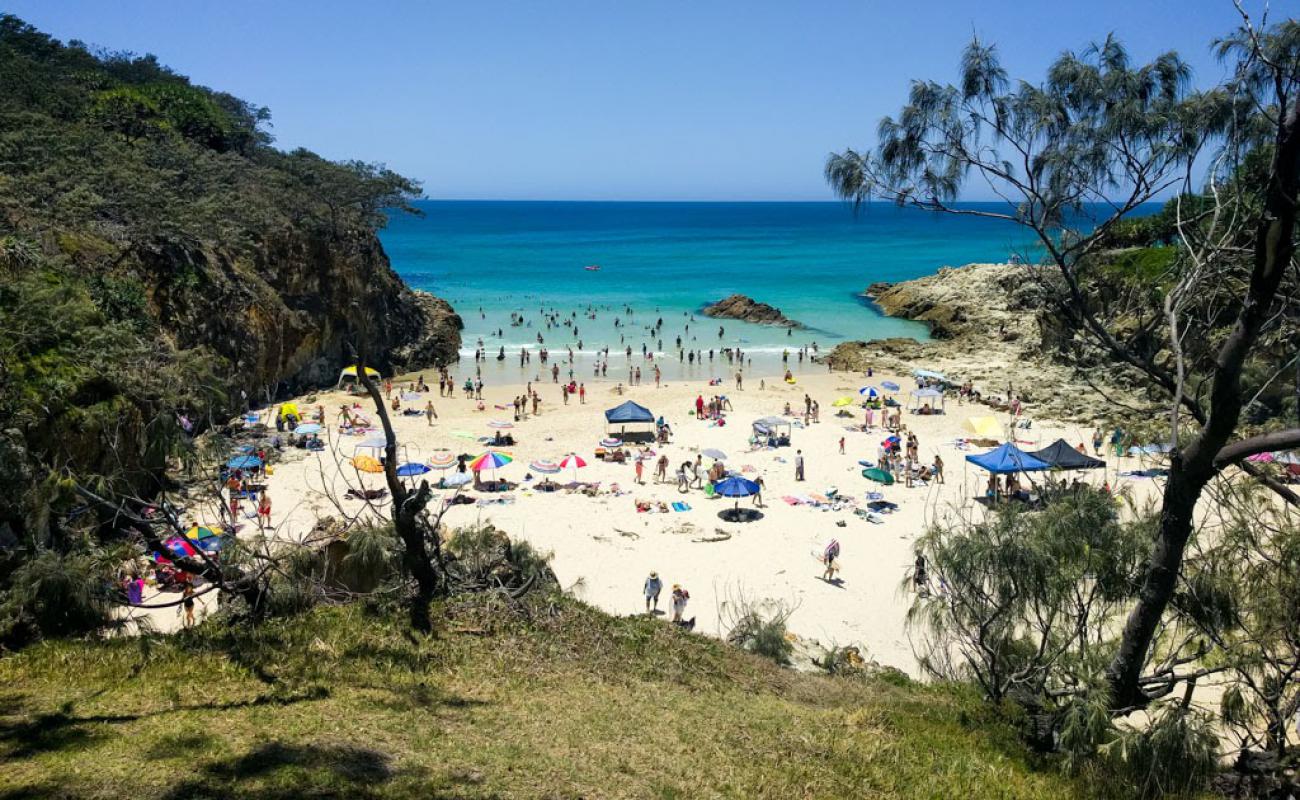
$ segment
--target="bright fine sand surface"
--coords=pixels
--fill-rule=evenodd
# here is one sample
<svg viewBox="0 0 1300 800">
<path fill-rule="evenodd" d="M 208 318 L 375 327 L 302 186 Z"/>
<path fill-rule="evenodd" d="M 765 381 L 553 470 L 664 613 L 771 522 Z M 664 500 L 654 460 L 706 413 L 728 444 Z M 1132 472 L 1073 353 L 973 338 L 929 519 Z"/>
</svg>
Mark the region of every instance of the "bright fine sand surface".
<svg viewBox="0 0 1300 800">
<path fill-rule="evenodd" d="M 904 375 L 802 374 L 796 384 L 747 376 L 740 392 L 733 378 L 714 388 L 701 381 L 632 387 L 617 396 L 613 382 L 587 383 L 587 404 L 563 404 L 558 384 L 535 384 L 542 397 L 541 412 L 509 428 L 519 444 L 504 449 L 515 458 L 497 476 L 520 484 L 507 504 L 453 506 L 443 520 L 451 528 L 486 521 L 554 556 L 552 564 L 564 588 L 612 614 L 644 613 L 643 582 L 652 569 L 665 582 L 659 608 L 667 612 L 672 585 L 680 582 L 691 594 L 685 617 L 697 617 L 697 631 L 724 636 L 738 602 L 776 601 L 794 609 L 788 629 L 823 646 L 859 644 L 870 658 L 915 675 L 918 671 L 903 621 L 913 593 L 905 584 L 914 556 L 912 542 L 936 519 L 985 513 L 972 499 L 983 492 L 988 474 L 966 463 L 962 440 L 973 435 L 964 425 L 968 417 L 994 415 L 988 408 L 949 402 L 946 415 L 903 415 L 903 424 L 919 437 L 921 463 L 930 464 L 937 452 L 945 463 L 945 484 L 880 487 L 861 476 L 860 460 L 874 461 L 884 430 L 861 431 L 863 412 L 857 405 L 859 387 L 891 379 L 901 385 L 903 402 L 914 382 Z M 338 435 L 339 405 L 361 402 L 360 413 L 379 424 L 369 401 L 334 392 L 318 395 L 328 422 L 325 453 L 286 449 L 268 481 L 276 536 L 293 540 L 306 534 L 318 516 L 339 514 L 332 496 L 351 514 L 388 512 L 381 504 L 368 513 L 362 501 L 342 498 L 349 486 L 382 487 L 383 475 L 358 474 L 347 461 L 366 436 Z M 488 421 L 512 421 L 512 409 L 496 409 L 524 391 L 523 385 L 488 387 L 483 412 L 463 396 L 439 398 L 434 371 L 425 373 L 434 389 L 406 406 L 421 408 L 431 399 L 439 416 L 431 427 L 423 416 L 392 416 L 404 461 L 425 461 L 438 450 L 477 455 L 486 448 L 477 438 L 493 434 Z M 634 464 L 605 464 L 592 456 L 605 431 L 604 410 L 632 398 L 669 422 L 674 440 L 645 464 L 645 485 L 635 483 Z M 700 488 L 679 494 L 673 477 L 678 465 L 710 447 L 724 451 L 728 468 L 765 481 L 761 520 L 743 523 L 723 522 L 718 513 L 736 504 L 732 499 L 708 499 Z M 820 403 L 821 423 L 794 427 L 792 447 L 750 452 L 751 421 L 792 408 L 802 413 L 805 392 Z M 534 491 L 524 479 L 534 459 L 558 460 L 573 451 L 587 460 L 576 479 L 601 484 L 599 496 Z M 878 490 L 900 507 L 877 525 L 854 514 L 851 508 L 835 511 L 788 504 L 782 497 L 825 493 L 831 486 L 865 506 L 867 492 Z M 1026 413 L 1033 426 L 1015 431 L 1020 447 L 1031 450 L 1063 437 L 1072 444 L 1091 440 L 1091 431 L 1032 418 L 1032 407 Z M 726 394 L 733 406 L 723 427 L 694 417 L 696 395 Z M 820 554 L 833 537 L 842 544 L 838 585 L 823 581 Z M 638 513 L 636 499 L 689 503 L 688 512 Z M 1083 476 L 1092 483 L 1129 484 L 1116 476 L 1118 461 L 1108 457 L 1108 467 Z M 654 483 L 654 463 L 662 452 L 669 456 L 668 483 Z M 795 449 L 804 451 L 807 481 L 795 482 Z M 852 396 L 851 417 L 838 416 L 832 402 Z M 1132 481 L 1139 497 L 1153 488 L 1150 479 Z M 404 391 L 414 376 L 401 376 L 393 391 Z M 551 477 L 562 484 L 574 479 L 572 470 Z M 476 498 L 493 497 L 466 486 L 465 493 Z M 1124 458 L 1123 469 L 1139 468 L 1135 459 Z M 741 508 L 753 508 L 753 498 L 743 498 Z M 608 493 L 615 483 L 624 493 Z"/>
</svg>

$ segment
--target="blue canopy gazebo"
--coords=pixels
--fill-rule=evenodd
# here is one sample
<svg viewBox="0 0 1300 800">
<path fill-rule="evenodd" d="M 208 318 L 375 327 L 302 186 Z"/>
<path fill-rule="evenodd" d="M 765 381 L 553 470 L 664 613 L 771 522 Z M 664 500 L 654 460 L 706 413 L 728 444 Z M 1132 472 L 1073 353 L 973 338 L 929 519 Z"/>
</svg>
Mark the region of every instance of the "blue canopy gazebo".
<svg viewBox="0 0 1300 800">
<path fill-rule="evenodd" d="M 606 425 L 606 433 L 610 430 L 611 426 L 618 425 L 620 438 L 624 438 L 628 424 L 647 424 L 652 426 L 656 425 L 656 418 L 650 410 L 633 401 L 629 400 L 617 406 L 605 411 Z"/>
<path fill-rule="evenodd" d="M 1022 472 L 1043 471 L 1051 469 L 1052 465 L 1032 455 L 1021 450 L 1011 443 L 1006 443 L 984 454 L 965 456 L 966 461 L 995 474 L 1006 474 Z"/>
</svg>

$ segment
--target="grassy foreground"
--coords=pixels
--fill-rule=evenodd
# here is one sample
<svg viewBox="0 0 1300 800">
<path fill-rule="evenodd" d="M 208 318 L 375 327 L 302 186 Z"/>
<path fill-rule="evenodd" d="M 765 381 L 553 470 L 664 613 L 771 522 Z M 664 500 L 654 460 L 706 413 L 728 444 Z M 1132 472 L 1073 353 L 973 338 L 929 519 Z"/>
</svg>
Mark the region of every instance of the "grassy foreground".
<svg viewBox="0 0 1300 800">
<path fill-rule="evenodd" d="M 292 797 L 772 797 L 1062 798 L 1087 796 L 1087 790 L 1047 768 L 1036 770 L 1009 728 L 985 718 L 976 699 L 957 689 L 924 687 L 898 679 L 802 675 L 654 620 L 612 618 L 568 599 L 537 599 L 518 612 L 480 598 L 445 608 L 443 628 L 436 637 L 416 641 L 395 619 L 354 606 L 325 609 L 250 631 L 210 623 L 178 636 L 144 641 L 50 642 L 0 660 L 0 798 L 41 797 L 287 798 Z"/>
</svg>

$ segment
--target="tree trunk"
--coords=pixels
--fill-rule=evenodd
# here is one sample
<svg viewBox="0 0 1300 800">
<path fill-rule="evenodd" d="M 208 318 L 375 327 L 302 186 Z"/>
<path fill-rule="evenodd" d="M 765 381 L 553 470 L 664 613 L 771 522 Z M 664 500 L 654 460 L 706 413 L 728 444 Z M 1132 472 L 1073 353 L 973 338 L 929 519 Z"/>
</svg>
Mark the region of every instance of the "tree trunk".
<svg viewBox="0 0 1300 800">
<path fill-rule="evenodd" d="M 1265 211 L 1255 233 L 1252 272 L 1240 312 L 1232 330 L 1217 354 L 1210 394 L 1209 415 L 1202 429 L 1185 451 L 1173 453 L 1169 478 L 1165 489 L 1159 530 L 1138 599 L 1126 622 L 1121 642 L 1107 670 L 1112 692 L 1111 705 L 1116 709 L 1145 706 L 1149 701 L 1139 682 L 1155 631 L 1175 591 L 1186 545 L 1192 531 L 1194 509 L 1203 489 L 1215 473 L 1218 456 L 1235 431 L 1243 405 L 1240 381 L 1245 361 L 1268 318 L 1283 275 L 1293 258 L 1297 201 L 1300 197 L 1300 112 L 1294 102 L 1287 109 L 1285 96 L 1278 98 L 1283 105 L 1264 202 Z"/>
</svg>

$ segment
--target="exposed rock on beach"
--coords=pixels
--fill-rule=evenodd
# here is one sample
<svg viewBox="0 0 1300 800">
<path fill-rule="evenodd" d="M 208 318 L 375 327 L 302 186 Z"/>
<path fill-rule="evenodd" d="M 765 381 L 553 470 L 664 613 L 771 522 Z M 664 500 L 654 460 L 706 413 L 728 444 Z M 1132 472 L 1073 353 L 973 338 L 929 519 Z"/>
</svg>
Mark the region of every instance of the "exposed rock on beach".
<svg viewBox="0 0 1300 800">
<path fill-rule="evenodd" d="M 958 383 L 969 379 L 986 397 L 1005 398 L 1009 392 L 1020 396 L 1031 412 L 1067 421 L 1089 421 L 1100 417 L 1102 398 L 1092 384 L 1112 379 L 1101 370 L 1094 374 L 1081 373 L 1053 358 L 1054 327 L 1038 282 L 1027 272 L 1038 267 L 1007 264 L 972 264 L 960 267 L 943 267 L 932 275 L 904 282 L 872 284 L 865 293 L 886 315 L 924 322 L 930 327 L 932 339 L 924 342 L 903 338 L 843 342 L 824 358 L 832 369 L 847 370 L 924 368 L 942 372 Z"/>
<path fill-rule="evenodd" d="M 706 307 L 701 311 L 707 317 L 735 319 L 753 323 L 790 328 L 803 328 L 803 324 L 788 318 L 777 308 L 768 304 L 756 301 L 742 294 L 734 294 Z"/>
</svg>

